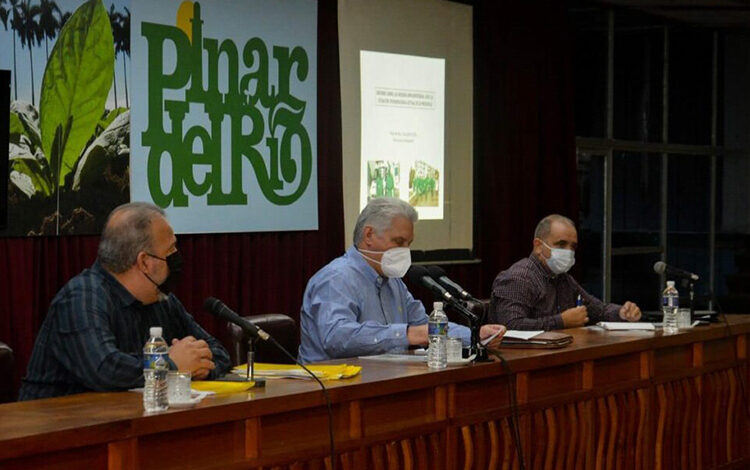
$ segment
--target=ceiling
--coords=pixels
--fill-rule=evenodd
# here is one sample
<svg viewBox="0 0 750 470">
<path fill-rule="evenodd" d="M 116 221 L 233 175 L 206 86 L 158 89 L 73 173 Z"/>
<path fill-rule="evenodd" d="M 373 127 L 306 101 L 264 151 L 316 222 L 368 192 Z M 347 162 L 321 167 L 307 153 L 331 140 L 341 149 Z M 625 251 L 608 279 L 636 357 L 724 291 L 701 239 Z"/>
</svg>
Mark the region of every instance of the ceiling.
<svg viewBox="0 0 750 470">
<path fill-rule="evenodd" d="M 637 10 L 679 22 L 715 28 L 750 28 L 750 0 L 600 0 L 601 3 Z"/>
</svg>

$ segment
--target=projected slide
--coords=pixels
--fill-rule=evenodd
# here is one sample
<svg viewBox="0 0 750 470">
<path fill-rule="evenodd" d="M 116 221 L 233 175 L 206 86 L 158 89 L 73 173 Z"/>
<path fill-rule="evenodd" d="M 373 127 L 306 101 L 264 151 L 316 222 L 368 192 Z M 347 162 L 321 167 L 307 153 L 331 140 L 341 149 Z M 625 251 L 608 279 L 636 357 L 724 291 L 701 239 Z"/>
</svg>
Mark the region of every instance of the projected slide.
<svg viewBox="0 0 750 470">
<path fill-rule="evenodd" d="M 366 51 L 360 53 L 361 105 L 361 155 L 360 208 L 364 207 L 370 198 L 386 196 L 400 198 L 407 201 L 417 209 L 420 219 L 443 219 L 444 191 L 444 118 L 445 59 Z"/>
</svg>

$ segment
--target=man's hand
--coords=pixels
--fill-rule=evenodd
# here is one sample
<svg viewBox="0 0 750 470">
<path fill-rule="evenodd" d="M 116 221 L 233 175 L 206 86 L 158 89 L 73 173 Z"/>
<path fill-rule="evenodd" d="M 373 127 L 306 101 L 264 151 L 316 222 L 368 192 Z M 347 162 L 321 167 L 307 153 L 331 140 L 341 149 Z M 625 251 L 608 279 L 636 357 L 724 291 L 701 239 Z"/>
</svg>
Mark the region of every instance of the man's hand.
<svg viewBox="0 0 750 470">
<path fill-rule="evenodd" d="M 642 314 L 640 309 L 634 302 L 627 301 L 621 308 L 619 311 L 620 318 L 626 321 L 633 322 L 640 320 Z"/>
<path fill-rule="evenodd" d="M 506 327 L 502 325 L 496 324 L 489 324 L 481 326 L 479 334 L 480 334 L 480 341 L 490 337 L 496 333 L 498 334 L 484 347 L 491 349 L 495 349 L 499 348 L 502 338 L 506 331 Z"/>
<path fill-rule="evenodd" d="M 428 327 L 427 323 L 422 325 L 410 326 L 407 327 L 407 338 L 410 345 L 426 346 L 429 342 L 428 337 Z"/>
<path fill-rule="evenodd" d="M 193 379 L 203 379 L 207 377 L 210 371 L 214 369 L 215 365 L 212 360 L 212 353 L 207 343 L 203 340 L 197 340 L 191 335 L 180 340 L 173 339 L 169 352 L 169 356 L 176 365 L 180 371 L 190 371 Z"/>
<path fill-rule="evenodd" d="M 572 308 L 562 311 L 561 315 L 565 328 L 571 328 L 575 327 L 584 326 L 589 320 L 587 312 L 587 308 L 584 306 L 581 306 Z"/>
</svg>

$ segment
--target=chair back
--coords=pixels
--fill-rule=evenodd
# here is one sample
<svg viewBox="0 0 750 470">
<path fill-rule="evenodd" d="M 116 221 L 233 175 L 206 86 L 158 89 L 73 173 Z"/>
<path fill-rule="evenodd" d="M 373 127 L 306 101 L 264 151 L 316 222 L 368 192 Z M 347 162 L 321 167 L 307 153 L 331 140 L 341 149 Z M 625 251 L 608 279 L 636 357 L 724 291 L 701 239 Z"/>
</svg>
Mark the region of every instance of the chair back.
<svg viewBox="0 0 750 470">
<path fill-rule="evenodd" d="M 296 323 L 290 316 L 282 314 L 245 315 L 243 318 L 265 331 L 270 335 L 294 356 L 297 356 L 299 344 L 299 335 Z M 247 362 L 248 342 L 249 337 L 239 326 L 228 323 L 229 353 L 232 364 L 237 365 Z M 256 339 L 254 346 L 256 362 L 289 364 L 293 362 L 270 342 Z"/>
<path fill-rule="evenodd" d="M 0 403 L 10 402 L 14 401 L 14 395 L 13 390 L 15 367 L 13 350 L 6 344 L 0 341 Z"/>
</svg>

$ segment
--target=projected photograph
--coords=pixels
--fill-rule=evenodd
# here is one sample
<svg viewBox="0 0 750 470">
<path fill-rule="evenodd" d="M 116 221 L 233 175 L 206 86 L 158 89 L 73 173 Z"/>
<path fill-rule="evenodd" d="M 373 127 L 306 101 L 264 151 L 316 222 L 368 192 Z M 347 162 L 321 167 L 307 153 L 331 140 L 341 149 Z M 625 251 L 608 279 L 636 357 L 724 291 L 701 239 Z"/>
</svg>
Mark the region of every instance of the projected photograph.
<svg viewBox="0 0 750 470">
<path fill-rule="evenodd" d="M 367 166 L 368 170 L 367 175 L 368 201 L 373 198 L 382 197 L 400 197 L 399 185 L 400 181 L 400 164 L 396 161 L 372 160 L 367 162 Z"/>
<path fill-rule="evenodd" d="M 423 161 L 417 160 L 410 169 L 409 178 L 409 203 L 415 207 L 433 207 L 438 206 L 440 198 L 440 190 L 439 186 L 440 176 L 440 172 L 435 168 Z"/>
<path fill-rule="evenodd" d="M 107 0 L 91 1 L 77 0 L 35 1 L 0 1 L 0 18 L 9 20 L 0 33 L 0 68 L 13 71 L 9 129 L 9 179 L 1 184 L 8 184 L 8 227 L 0 235 L 21 236 L 98 233 L 108 213 L 116 206 L 129 200 L 129 173 L 130 100 L 128 78 L 130 46 L 130 0 Z"/>
<path fill-rule="evenodd" d="M 362 208 L 375 195 L 391 195 L 409 202 L 417 209 L 420 220 L 442 220 L 445 195 L 442 190 L 445 167 L 445 58 L 423 57 L 361 50 L 360 55 L 360 100 L 361 104 L 360 177 L 360 203 Z M 398 175 L 405 172 L 400 180 Z M 390 73 L 396 69 L 400 73 Z"/>
</svg>

